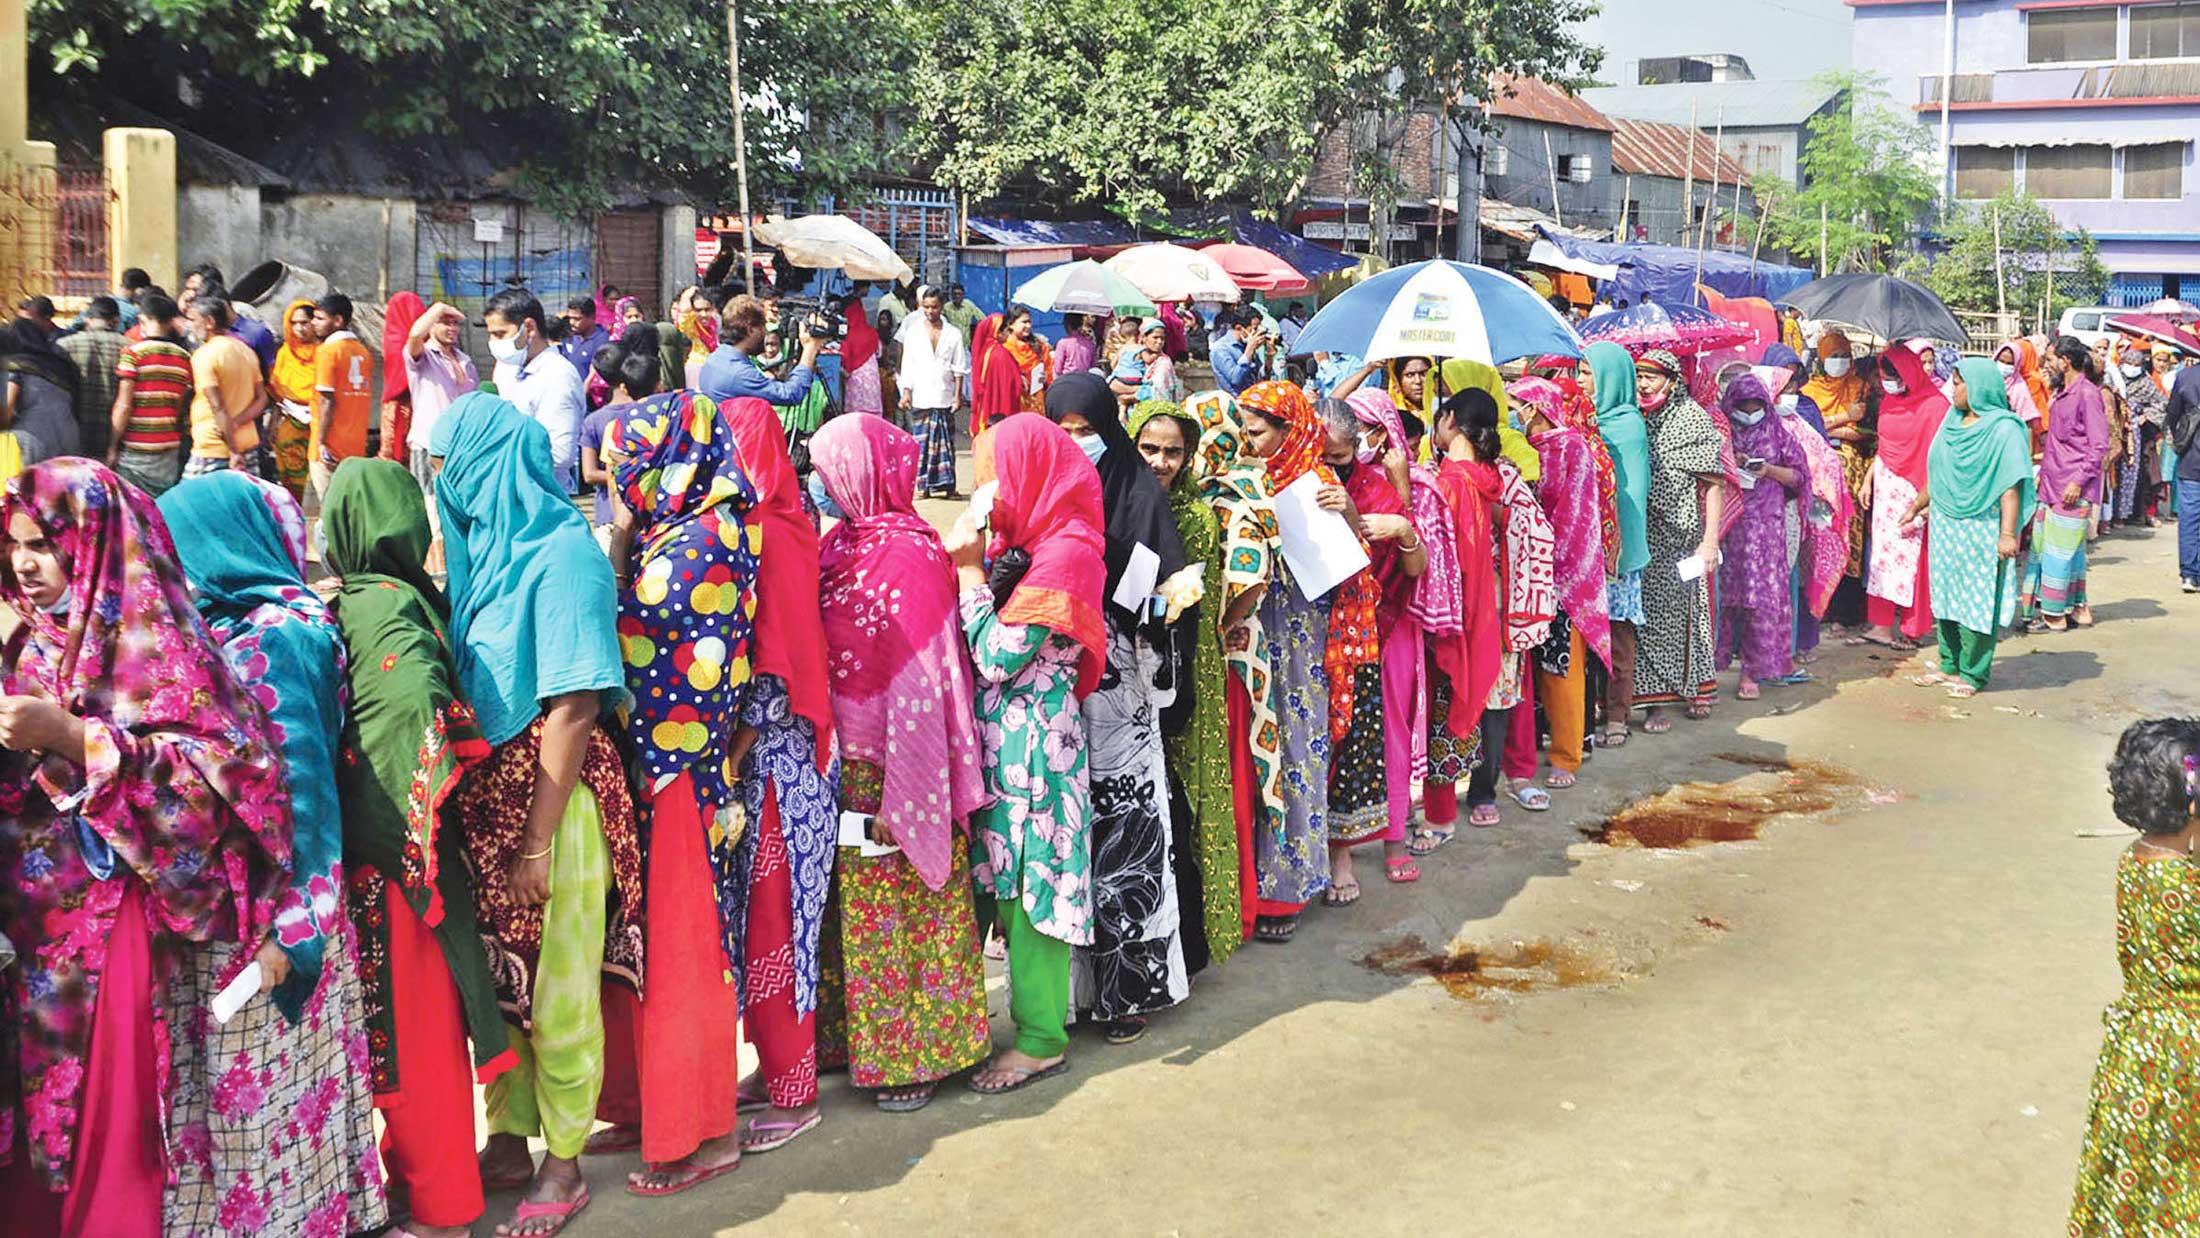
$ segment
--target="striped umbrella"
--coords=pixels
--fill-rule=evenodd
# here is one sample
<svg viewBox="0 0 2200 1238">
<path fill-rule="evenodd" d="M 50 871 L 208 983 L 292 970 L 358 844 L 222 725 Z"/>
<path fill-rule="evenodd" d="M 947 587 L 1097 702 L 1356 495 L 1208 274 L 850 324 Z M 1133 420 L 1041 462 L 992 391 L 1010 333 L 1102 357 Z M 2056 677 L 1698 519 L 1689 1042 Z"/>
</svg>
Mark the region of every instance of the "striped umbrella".
<svg viewBox="0 0 2200 1238">
<path fill-rule="evenodd" d="M 1517 278 L 1488 267 L 1446 260 L 1431 260 L 1400 266 L 1358 283 L 1322 308 L 1299 334 L 1296 351 L 1352 354 L 1371 362 L 1413 356 L 1472 359 L 1495 365 L 1522 357 L 1550 354 L 1579 357 L 1584 346 L 1574 331 L 1535 291 Z"/>
</svg>

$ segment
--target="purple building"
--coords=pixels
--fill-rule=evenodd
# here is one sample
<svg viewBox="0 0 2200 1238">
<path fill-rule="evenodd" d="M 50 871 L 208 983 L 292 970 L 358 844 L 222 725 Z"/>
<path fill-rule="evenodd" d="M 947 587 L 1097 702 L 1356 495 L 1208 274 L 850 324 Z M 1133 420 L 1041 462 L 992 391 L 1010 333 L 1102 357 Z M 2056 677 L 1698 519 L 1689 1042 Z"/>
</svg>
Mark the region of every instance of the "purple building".
<svg viewBox="0 0 2200 1238">
<path fill-rule="evenodd" d="M 2194 142 L 2200 138 L 2200 0 L 2122 3 L 2087 0 L 1846 0 L 1853 9 L 1853 62 L 1857 69 L 1883 75 L 1894 99 L 1931 133 L 1946 192 L 1958 201 L 1987 199 L 2015 186 L 2040 198 L 2064 224 L 2091 230 L 2112 277 L 2107 302 L 2134 306 L 2164 296 L 2200 297 L 2200 172 L 2194 165 Z"/>
</svg>

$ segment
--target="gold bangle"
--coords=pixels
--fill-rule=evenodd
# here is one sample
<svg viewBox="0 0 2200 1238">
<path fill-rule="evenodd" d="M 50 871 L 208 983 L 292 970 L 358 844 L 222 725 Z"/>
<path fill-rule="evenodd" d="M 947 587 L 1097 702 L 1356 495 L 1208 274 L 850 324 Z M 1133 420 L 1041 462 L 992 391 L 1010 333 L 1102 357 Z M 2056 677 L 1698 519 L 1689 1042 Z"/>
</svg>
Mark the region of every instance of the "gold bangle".
<svg viewBox="0 0 2200 1238">
<path fill-rule="evenodd" d="M 539 852 L 524 853 L 519 857 L 523 861 L 532 861 L 547 857 L 552 853 L 553 847 L 547 846 Z"/>
</svg>

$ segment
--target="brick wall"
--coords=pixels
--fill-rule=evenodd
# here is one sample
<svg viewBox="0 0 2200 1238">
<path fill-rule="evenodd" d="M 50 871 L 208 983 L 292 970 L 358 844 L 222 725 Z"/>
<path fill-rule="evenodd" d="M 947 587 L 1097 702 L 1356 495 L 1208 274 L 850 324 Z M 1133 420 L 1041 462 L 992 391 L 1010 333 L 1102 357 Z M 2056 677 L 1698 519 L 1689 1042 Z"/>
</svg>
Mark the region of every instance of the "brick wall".
<svg viewBox="0 0 2200 1238">
<path fill-rule="evenodd" d="M 1417 200 L 1441 195 L 1440 172 L 1432 164 L 1432 152 L 1438 121 L 1433 109 L 1413 113 L 1399 129 L 1391 157 L 1404 186 L 1401 197 Z M 1309 197 L 1342 198 L 1361 196 L 1353 192 L 1351 135 L 1348 125 L 1336 124 L 1323 134 L 1305 192 Z"/>
</svg>

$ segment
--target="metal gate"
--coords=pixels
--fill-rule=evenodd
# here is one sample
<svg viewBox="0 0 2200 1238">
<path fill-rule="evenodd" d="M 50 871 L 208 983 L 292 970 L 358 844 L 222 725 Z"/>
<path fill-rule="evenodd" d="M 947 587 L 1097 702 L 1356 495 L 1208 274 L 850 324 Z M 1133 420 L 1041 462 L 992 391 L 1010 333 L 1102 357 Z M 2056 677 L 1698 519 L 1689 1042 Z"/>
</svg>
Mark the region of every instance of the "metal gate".
<svg viewBox="0 0 2200 1238">
<path fill-rule="evenodd" d="M 524 287 L 533 292 L 551 316 L 571 297 L 593 295 L 592 280 L 594 229 L 584 223 L 552 217 L 519 204 L 496 202 L 449 202 L 422 205 L 416 212 L 416 266 L 413 289 L 425 299 L 448 301 L 477 318 L 489 297 L 507 287 Z"/>
<path fill-rule="evenodd" d="M 949 283 L 959 226 L 954 193 L 944 190 L 884 189 L 862 204 L 849 206 L 839 211 L 872 231 L 910 262 L 921 282 Z"/>
<path fill-rule="evenodd" d="M 594 281 L 599 290 L 605 285 L 616 286 L 622 295 L 635 298 L 647 319 L 654 321 L 661 317 L 669 299 L 660 285 L 661 218 L 655 210 L 609 212 L 597 218 Z"/>
<path fill-rule="evenodd" d="M 111 191 L 101 165 L 64 163 L 49 168 L 8 161 L 0 162 L 0 268 L 15 286 L 5 290 L 10 300 L 20 296 L 87 297 L 108 292 L 112 286 L 108 240 L 108 219 Z"/>
</svg>

